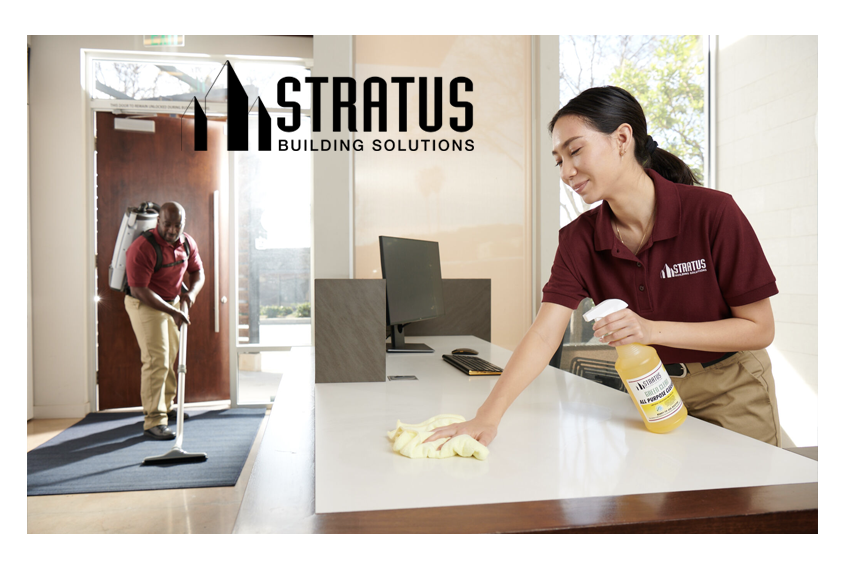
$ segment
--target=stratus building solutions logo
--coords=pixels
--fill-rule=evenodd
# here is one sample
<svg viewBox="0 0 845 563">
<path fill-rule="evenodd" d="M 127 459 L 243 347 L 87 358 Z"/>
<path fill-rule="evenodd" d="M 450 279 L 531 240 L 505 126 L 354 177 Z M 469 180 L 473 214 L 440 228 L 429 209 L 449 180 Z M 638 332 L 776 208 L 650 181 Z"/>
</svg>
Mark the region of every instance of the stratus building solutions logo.
<svg viewBox="0 0 845 563">
<path fill-rule="evenodd" d="M 248 151 L 249 112 L 248 97 L 230 62 L 226 60 L 227 74 L 227 151 Z M 341 110 L 346 109 L 346 129 L 357 133 L 356 80 L 351 77 L 333 77 L 331 81 L 332 97 L 332 131 L 340 133 L 343 120 Z M 377 115 L 377 132 L 387 132 L 387 81 L 379 77 L 370 77 L 363 83 L 363 132 L 373 132 L 373 111 Z M 472 139 L 434 139 L 412 140 L 374 139 L 371 146 L 373 151 L 472 151 L 475 147 Z M 443 77 L 434 77 L 433 110 L 429 116 L 428 94 L 428 77 L 419 77 L 418 88 L 420 129 L 427 133 L 438 132 L 443 125 Z M 448 124 L 455 133 L 469 132 L 473 124 L 473 108 L 471 103 L 461 99 L 461 87 L 464 93 L 473 91 L 472 81 L 466 77 L 455 77 L 449 83 L 449 104 L 455 108 L 463 111 L 463 119 L 451 117 Z M 283 77 L 277 83 L 277 102 L 280 107 L 290 109 L 292 114 L 276 118 L 277 126 L 281 131 L 289 133 L 297 131 L 301 123 L 301 107 L 299 103 L 286 100 L 286 91 L 298 92 L 302 88 L 299 79 L 292 77 Z M 327 141 L 278 139 L 278 151 L 360 151 L 365 148 L 362 139 Z M 418 80 L 413 77 L 391 77 L 390 82 L 398 87 L 398 112 L 399 132 L 408 132 L 408 89 Z M 208 151 L 207 116 L 195 96 L 183 114 L 183 118 L 193 103 L 194 109 L 194 151 Z M 309 76 L 304 79 L 312 88 L 311 123 L 313 132 L 321 132 L 321 86 L 330 82 L 328 77 Z M 271 118 L 261 98 L 257 97 L 253 104 L 258 103 L 258 151 L 272 151 Z"/>
<path fill-rule="evenodd" d="M 695 260 L 676 264 L 670 266 L 666 263 L 661 271 L 660 276 L 663 279 L 696 274 L 707 271 L 706 263 L 704 259 Z"/>
</svg>

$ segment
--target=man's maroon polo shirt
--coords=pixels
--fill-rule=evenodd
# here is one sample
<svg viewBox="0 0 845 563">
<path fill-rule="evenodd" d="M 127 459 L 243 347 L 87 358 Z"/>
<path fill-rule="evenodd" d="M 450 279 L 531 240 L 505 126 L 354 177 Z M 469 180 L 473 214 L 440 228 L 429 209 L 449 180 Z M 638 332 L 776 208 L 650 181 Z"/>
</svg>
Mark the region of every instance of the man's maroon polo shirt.
<svg viewBox="0 0 845 563">
<path fill-rule="evenodd" d="M 187 253 L 183 244 L 180 240 L 173 244 L 166 242 L 157 231 L 157 227 L 150 230 L 162 251 L 162 266 L 180 260 L 184 262 L 174 266 L 160 268 L 158 272 L 154 272 L 156 257 L 155 249 L 143 236 L 139 236 L 127 250 L 126 263 L 127 282 L 130 287 L 147 287 L 166 301 L 171 301 L 179 295 L 183 278 L 186 271 L 191 273 L 203 269 L 196 243 L 187 233 L 183 233 L 191 248 L 190 258 L 186 261 Z"/>
<path fill-rule="evenodd" d="M 760 301 L 778 293 L 775 278 L 751 225 L 730 195 L 706 188 L 672 183 L 652 170 L 647 170 L 655 185 L 656 205 L 654 231 L 637 257 L 615 237 L 611 221 L 612 212 L 607 202 L 585 213 L 559 231 L 559 244 L 550 279 L 543 289 L 543 301 L 575 309 L 583 298 L 590 297 L 597 304 L 609 298 L 623 299 L 640 317 L 655 321 L 702 322 L 732 318 L 730 308 Z M 664 363 L 712 361 L 723 356 L 723 352 L 710 352 L 654 346 Z"/>
</svg>

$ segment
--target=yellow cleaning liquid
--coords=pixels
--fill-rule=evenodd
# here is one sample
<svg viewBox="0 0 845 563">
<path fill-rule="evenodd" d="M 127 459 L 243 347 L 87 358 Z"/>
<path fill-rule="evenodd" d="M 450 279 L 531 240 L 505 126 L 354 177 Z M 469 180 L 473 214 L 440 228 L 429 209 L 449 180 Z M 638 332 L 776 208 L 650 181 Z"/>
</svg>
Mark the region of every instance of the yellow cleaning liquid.
<svg viewBox="0 0 845 563">
<path fill-rule="evenodd" d="M 687 417 L 687 410 L 654 348 L 637 343 L 616 347 L 618 357 L 615 367 L 648 430 L 657 433 L 666 433 L 680 426 Z M 592 321 L 597 320 L 614 312 L 627 308 L 627 304 L 622 300 L 611 299 L 603 302 L 583 315 L 585 320 Z"/>
<path fill-rule="evenodd" d="M 618 357 L 615 367 L 648 430 L 657 433 L 666 433 L 680 426 L 687 417 L 687 410 L 656 352 L 652 347 L 635 343 L 616 347 Z"/>
</svg>

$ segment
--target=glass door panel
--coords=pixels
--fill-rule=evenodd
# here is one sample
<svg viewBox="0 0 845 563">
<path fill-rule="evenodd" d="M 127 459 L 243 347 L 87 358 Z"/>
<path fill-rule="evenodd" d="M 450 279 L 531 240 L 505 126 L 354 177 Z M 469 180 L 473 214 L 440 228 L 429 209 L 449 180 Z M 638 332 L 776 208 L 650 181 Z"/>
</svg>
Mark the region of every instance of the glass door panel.
<svg viewBox="0 0 845 563">
<path fill-rule="evenodd" d="M 279 138 L 290 141 L 307 141 L 310 137 L 310 119 L 303 115 L 300 129 L 293 133 L 282 133 L 276 126 L 273 115 L 273 151 L 257 151 L 258 118 L 249 120 L 250 150 L 234 153 L 234 173 L 236 187 L 238 320 L 237 324 L 238 380 L 238 403 L 270 403 L 282 374 L 283 357 L 290 346 L 311 346 L 311 156 L 309 151 L 277 150 Z"/>
<path fill-rule="evenodd" d="M 286 359 L 289 352 L 283 351 L 272 351 L 246 352 L 240 351 L 238 355 L 239 393 L 238 400 L 239 404 L 267 404 L 273 402 L 285 367 Z"/>
</svg>

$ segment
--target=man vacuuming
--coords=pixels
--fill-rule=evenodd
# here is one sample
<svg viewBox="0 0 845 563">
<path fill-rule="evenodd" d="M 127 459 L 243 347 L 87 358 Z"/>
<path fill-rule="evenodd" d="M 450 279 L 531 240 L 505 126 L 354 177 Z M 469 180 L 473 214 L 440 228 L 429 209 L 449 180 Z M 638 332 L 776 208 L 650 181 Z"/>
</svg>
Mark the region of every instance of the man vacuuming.
<svg viewBox="0 0 845 563">
<path fill-rule="evenodd" d="M 167 202 L 162 205 L 156 227 L 139 236 L 128 249 L 126 255 L 126 273 L 131 295 L 125 296 L 125 305 L 141 351 L 142 368 L 141 379 L 141 398 L 144 415 L 144 435 L 160 440 L 176 439 L 176 433 L 167 426 L 168 418 L 175 418 L 175 412 L 170 412 L 177 389 L 176 375 L 173 367 L 179 350 L 179 328 L 183 322 L 190 324 L 188 311 L 180 311 L 180 299 L 186 301 L 189 308 L 194 304 L 205 280 L 201 259 L 194 239 L 184 232 L 185 210 L 178 202 Z M 182 294 L 183 275 L 189 272 L 188 291 Z"/>
</svg>

